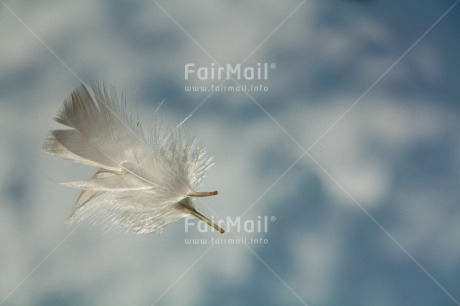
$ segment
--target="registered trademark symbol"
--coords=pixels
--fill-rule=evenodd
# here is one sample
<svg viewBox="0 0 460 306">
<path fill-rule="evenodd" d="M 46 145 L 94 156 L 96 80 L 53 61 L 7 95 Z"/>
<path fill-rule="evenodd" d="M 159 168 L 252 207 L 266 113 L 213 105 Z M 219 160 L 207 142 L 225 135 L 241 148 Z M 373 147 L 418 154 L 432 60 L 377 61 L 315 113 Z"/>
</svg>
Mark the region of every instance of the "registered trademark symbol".
<svg viewBox="0 0 460 306">
<path fill-rule="evenodd" d="M 271 69 L 276 69 L 276 64 L 274 63 L 273 62 L 270 66 Z M 276 218 L 275 217 L 275 219 L 276 219 Z"/>
<path fill-rule="evenodd" d="M 270 222 L 275 222 L 276 221 L 276 217 L 275 216 L 271 216 L 270 220 L 272 221 Z"/>
</svg>

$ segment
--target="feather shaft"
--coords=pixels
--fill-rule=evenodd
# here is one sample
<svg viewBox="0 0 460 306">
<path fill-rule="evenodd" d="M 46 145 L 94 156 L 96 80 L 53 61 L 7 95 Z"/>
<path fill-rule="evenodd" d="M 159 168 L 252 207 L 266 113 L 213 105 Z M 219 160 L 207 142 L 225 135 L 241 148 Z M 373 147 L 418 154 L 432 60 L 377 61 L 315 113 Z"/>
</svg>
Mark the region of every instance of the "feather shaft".
<svg viewBox="0 0 460 306">
<path fill-rule="evenodd" d="M 204 197 L 213 196 L 218 194 L 218 191 L 213 191 L 211 192 L 192 192 L 188 193 L 188 196 L 193 197 Z"/>
<path fill-rule="evenodd" d="M 213 228 L 217 231 L 224 235 L 225 231 L 225 230 L 220 227 L 215 223 L 211 221 L 211 220 L 200 213 L 194 208 L 183 205 L 191 214 L 197 218 Z"/>
</svg>

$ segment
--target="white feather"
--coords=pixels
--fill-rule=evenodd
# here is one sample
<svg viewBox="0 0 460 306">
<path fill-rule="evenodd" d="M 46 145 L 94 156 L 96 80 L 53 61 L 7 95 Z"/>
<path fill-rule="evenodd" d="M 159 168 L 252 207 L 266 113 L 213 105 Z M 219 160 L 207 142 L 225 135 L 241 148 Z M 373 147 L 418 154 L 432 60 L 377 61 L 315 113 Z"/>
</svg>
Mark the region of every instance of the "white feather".
<svg viewBox="0 0 460 306">
<path fill-rule="evenodd" d="M 104 84 L 94 84 L 92 88 L 92 95 L 83 84 L 73 91 L 55 117 L 56 121 L 73 129 L 51 131 L 43 147 L 44 151 L 61 158 L 100 168 L 91 179 L 67 183 L 62 185 L 83 190 L 70 215 L 69 222 L 88 220 L 104 223 L 110 228 L 120 227 L 140 233 L 147 233 L 160 230 L 166 225 L 191 214 L 223 233 L 222 229 L 195 210 L 191 197 L 214 195 L 218 192 L 201 193 L 196 191 L 207 169 L 212 165 L 211 158 L 207 156 L 204 148 L 198 145 L 195 140 L 189 143 L 180 125 L 166 133 L 162 131 L 154 117 L 150 134 L 145 138 L 141 125 L 126 112 L 126 103 L 118 100 L 115 90 L 109 92 Z"/>
</svg>

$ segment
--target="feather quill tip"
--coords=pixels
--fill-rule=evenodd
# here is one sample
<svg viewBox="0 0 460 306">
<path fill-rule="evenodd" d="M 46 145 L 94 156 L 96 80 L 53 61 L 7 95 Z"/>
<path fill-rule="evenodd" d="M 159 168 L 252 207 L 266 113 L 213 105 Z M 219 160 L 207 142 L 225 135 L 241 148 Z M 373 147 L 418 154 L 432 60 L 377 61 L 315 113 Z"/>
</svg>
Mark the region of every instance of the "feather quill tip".
<svg viewBox="0 0 460 306">
<path fill-rule="evenodd" d="M 218 194 L 218 191 L 213 191 L 211 192 L 194 192 L 188 193 L 188 196 L 193 197 L 203 197 L 214 196 Z"/>
<path fill-rule="evenodd" d="M 225 230 L 220 227 L 215 223 L 211 221 L 211 220 L 200 213 L 195 209 L 190 207 L 185 206 L 193 216 L 194 216 L 205 223 L 213 228 L 220 233 L 223 234 L 225 233 Z"/>
</svg>

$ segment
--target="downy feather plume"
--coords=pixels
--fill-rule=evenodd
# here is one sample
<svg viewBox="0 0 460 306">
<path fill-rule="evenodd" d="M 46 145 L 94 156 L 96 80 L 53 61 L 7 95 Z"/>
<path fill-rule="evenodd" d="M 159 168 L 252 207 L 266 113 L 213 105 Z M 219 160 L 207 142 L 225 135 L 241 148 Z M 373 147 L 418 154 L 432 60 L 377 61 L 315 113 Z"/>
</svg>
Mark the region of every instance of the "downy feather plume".
<svg viewBox="0 0 460 306">
<path fill-rule="evenodd" d="M 139 233 L 147 233 L 162 230 L 164 226 L 181 218 L 192 215 L 211 226 L 219 232 L 224 233 L 223 229 L 195 210 L 193 198 L 216 195 L 218 191 L 208 192 L 196 192 L 206 170 L 212 165 L 212 158 L 207 156 L 205 149 L 197 144 L 196 140 L 188 141 L 180 124 L 167 132 L 160 129 L 155 112 L 150 133 L 146 137 L 138 120 L 127 114 L 125 102 L 118 99 L 115 90 L 109 92 L 104 84 L 93 84 L 91 87 L 92 95 L 83 84 L 74 90 L 66 100 L 54 119 L 71 129 L 51 130 L 43 147 L 44 152 L 61 158 L 99 168 L 91 179 L 65 183 L 65 186 L 81 189 L 81 193 L 73 208 L 68 221 L 72 223 L 84 220 L 106 224 L 110 229 L 119 227 Z"/>
</svg>

